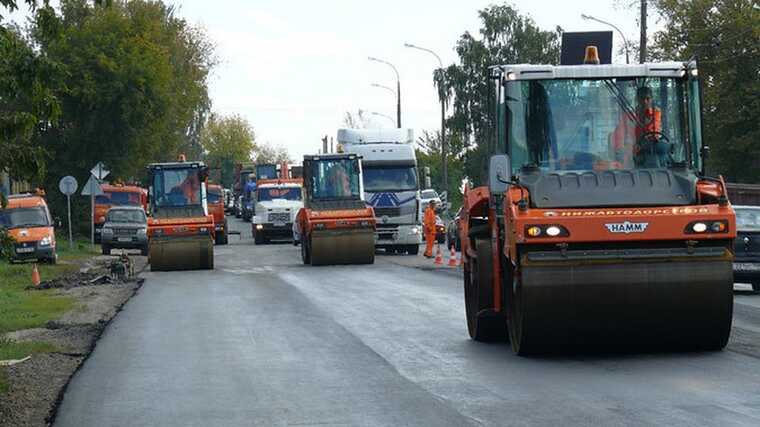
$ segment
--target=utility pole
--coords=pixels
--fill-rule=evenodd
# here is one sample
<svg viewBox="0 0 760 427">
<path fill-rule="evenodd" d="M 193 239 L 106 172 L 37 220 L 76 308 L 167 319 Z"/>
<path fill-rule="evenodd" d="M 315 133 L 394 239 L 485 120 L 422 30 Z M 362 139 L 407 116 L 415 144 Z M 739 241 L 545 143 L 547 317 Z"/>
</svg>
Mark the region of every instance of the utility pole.
<svg viewBox="0 0 760 427">
<path fill-rule="evenodd" d="M 639 62 L 643 64 L 646 60 L 647 42 L 647 0 L 641 0 L 641 4 L 640 9 L 641 9 L 640 24 L 640 53 Z"/>
<path fill-rule="evenodd" d="M 445 101 L 442 97 L 440 100 L 441 114 L 441 128 L 440 133 L 441 151 L 442 173 L 442 184 L 444 191 L 448 191 L 448 173 L 447 160 L 448 146 L 445 131 L 445 118 L 446 106 Z M 437 53 L 430 49 L 422 47 L 409 43 L 405 43 L 404 46 L 408 48 L 416 49 L 422 51 L 432 54 L 437 60 L 439 64 L 440 75 L 442 79 L 444 69 L 441 58 Z M 443 81 L 439 81 L 438 84 L 442 85 Z"/>
</svg>

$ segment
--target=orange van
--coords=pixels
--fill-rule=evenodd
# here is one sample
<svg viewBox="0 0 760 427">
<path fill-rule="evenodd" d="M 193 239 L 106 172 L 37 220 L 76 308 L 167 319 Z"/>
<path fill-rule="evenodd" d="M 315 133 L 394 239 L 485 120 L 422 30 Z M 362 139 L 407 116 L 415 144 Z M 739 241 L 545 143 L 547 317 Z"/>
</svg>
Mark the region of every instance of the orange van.
<svg viewBox="0 0 760 427">
<path fill-rule="evenodd" d="M 209 214 L 213 215 L 215 227 L 215 243 L 218 245 L 224 245 L 228 243 L 228 228 L 225 214 L 224 197 L 224 192 L 222 186 L 215 184 L 209 184 L 207 198 Z"/>
<path fill-rule="evenodd" d="M 14 239 L 13 260 L 17 261 L 32 260 L 48 262 L 54 265 L 57 261 L 56 243 L 52 218 L 45 200 L 42 196 L 29 194 L 8 196 L 8 206 L 0 211 L 0 227 L 5 228 Z"/>
</svg>

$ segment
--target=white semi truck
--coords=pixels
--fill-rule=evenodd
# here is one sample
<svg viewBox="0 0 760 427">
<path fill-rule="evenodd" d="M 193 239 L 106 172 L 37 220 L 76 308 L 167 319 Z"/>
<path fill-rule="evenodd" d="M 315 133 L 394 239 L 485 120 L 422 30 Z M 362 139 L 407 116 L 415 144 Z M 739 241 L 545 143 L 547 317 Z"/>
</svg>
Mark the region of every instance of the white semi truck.
<svg viewBox="0 0 760 427">
<path fill-rule="evenodd" d="M 292 227 L 298 211 L 303 207 L 302 186 L 302 179 L 273 179 L 271 180 L 260 180 L 255 193 L 255 214 L 252 220 L 252 231 L 255 244 L 263 244 L 272 239 L 292 239 Z"/>
<path fill-rule="evenodd" d="M 373 207 L 377 221 L 376 246 L 392 253 L 402 253 L 417 254 L 422 240 L 419 211 L 420 191 L 414 145 L 413 129 L 339 129 L 337 134 L 338 150 L 348 153 L 354 153 L 362 157 L 364 196 L 366 203 Z"/>
</svg>

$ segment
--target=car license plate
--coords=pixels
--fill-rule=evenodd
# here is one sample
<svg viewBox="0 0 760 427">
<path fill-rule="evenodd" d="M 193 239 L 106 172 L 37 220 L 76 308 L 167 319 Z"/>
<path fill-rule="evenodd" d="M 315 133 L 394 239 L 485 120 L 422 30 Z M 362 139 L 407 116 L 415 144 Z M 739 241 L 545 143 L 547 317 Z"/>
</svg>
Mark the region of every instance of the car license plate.
<svg viewBox="0 0 760 427">
<path fill-rule="evenodd" d="M 116 240 L 118 240 L 118 242 L 131 242 L 132 240 L 131 238 L 127 237 L 120 237 Z"/>
<path fill-rule="evenodd" d="M 34 247 L 20 247 L 16 249 L 17 254 L 18 253 L 31 253 L 35 251 Z"/>
<path fill-rule="evenodd" d="M 760 273 L 760 263 L 734 263 L 732 268 L 736 271 L 749 272 L 756 272 Z"/>
<path fill-rule="evenodd" d="M 285 223 L 283 222 L 275 222 L 272 224 L 276 227 L 284 227 L 285 225 Z"/>
</svg>

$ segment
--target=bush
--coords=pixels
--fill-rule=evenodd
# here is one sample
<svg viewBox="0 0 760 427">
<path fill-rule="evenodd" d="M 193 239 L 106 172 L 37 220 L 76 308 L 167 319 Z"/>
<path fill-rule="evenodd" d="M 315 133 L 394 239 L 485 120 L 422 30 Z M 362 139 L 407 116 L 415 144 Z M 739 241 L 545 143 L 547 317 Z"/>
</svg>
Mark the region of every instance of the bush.
<svg viewBox="0 0 760 427">
<path fill-rule="evenodd" d="M 6 229 L 0 228 L 0 259 L 6 260 L 10 260 L 13 253 L 15 240 L 8 232 Z"/>
</svg>

